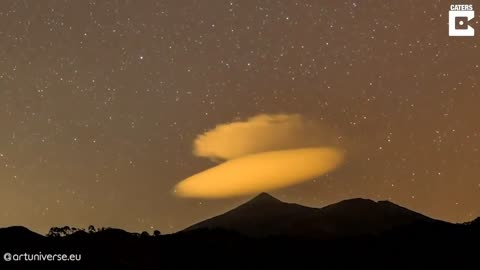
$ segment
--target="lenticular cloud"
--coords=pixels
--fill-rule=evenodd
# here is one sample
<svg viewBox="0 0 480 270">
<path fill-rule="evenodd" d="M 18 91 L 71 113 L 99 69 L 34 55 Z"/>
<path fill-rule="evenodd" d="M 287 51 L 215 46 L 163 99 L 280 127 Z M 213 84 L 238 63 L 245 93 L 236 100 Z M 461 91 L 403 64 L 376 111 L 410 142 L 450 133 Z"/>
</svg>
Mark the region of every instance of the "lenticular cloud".
<svg viewBox="0 0 480 270">
<path fill-rule="evenodd" d="M 331 141 L 325 129 L 312 121 L 308 121 L 298 114 L 276 114 L 272 115 L 263 114 L 249 118 L 245 121 L 239 121 L 218 125 L 216 128 L 198 136 L 194 143 L 194 154 L 201 157 L 226 160 L 257 153 L 269 151 L 292 149 L 298 148 L 323 146 Z"/>
<path fill-rule="evenodd" d="M 238 121 L 220 125 L 212 130 L 198 136 L 194 142 L 194 154 L 200 157 L 227 161 L 217 166 L 194 175 L 180 182 L 175 189 L 175 195 L 183 197 L 212 198 L 221 198 L 245 195 L 282 188 L 309 180 L 329 172 L 336 168 L 342 163 L 344 156 L 343 151 L 332 146 L 332 140 L 324 128 L 312 121 L 308 121 L 298 114 L 282 114 L 270 115 L 262 114 L 243 121 Z"/>
</svg>

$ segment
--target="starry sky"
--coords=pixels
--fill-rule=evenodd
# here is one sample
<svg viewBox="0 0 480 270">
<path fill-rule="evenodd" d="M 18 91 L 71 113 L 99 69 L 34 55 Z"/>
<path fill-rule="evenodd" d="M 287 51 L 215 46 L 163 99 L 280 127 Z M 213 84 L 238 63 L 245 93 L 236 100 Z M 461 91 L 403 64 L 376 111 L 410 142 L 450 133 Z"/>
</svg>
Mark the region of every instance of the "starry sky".
<svg viewBox="0 0 480 270">
<path fill-rule="evenodd" d="M 180 180 L 214 165 L 212 161 L 194 156 L 191 147 L 196 137 L 220 124 L 261 114 L 294 113 L 316 120 L 336 131 L 339 140 L 348 142 L 347 156 L 342 167 L 318 179 L 272 192 L 278 199 L 318 207 L 353 197 L 388 200 L 436 218 L 457 222 L 471 220 L 480 215 L 480 37 L 448 37 L 448 12 L 451 1 L 193 1 L 123 1 L 119 0 L 91 1 L 5 1 L 0 6 L 0 226 L 23 225 L 44 233 L 52 226 L 67 225 L 85 227 L 89 225 L 119 227 L 133 231 L 158 229 L 164 232 L 172 232 L 227 210 L 248 199 L 244 197 L 219 200 L 184 199 L 173 196 L 172 189 Z M 480 32 L 479 16 L 470 23 Z M 480 2 L 471 0 L 474 7 L 480 9 Z"/>
</svg>

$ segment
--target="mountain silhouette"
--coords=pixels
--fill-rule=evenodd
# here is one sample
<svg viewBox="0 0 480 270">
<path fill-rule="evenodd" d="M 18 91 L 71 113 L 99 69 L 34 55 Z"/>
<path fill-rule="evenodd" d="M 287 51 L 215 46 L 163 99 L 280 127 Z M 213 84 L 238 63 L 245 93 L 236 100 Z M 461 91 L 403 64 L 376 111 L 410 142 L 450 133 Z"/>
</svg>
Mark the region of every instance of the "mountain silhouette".
<svg viewBox="0 0 480 270">
<path fill-rule="evenodd" d="M 45 237 L 32 231 L 24 227 L 20 226 L 10 226 L 12 227 L 0 228 L 0 243 L 31 242 L 42 240 Z"/>
<path fill-rule="evenodd" d="M 480 217 L 476 218 L 476 219 L 472 221 L 467 223 L 468 224 L 473 226 L 478 227 L 480 228 Z"/>
<path fill-rule="evenodd" d="M 318 209 L 303 206 L 296 204 L 283 202 L 266 193 L 262 193 L 249 201 L 223 214 L 201 222 L 187 228 L 183 231 L 191 231 L 199 229 L 218 229 L 237 232 L 250 236 L 257 236 L 280 235 L 280 234 L 289 235 L 296 229 L 292 227 L 295 223 L 309 218 L 318 213 Z"/>
<path fill-rule="evenodd" d="M 390 202 L 356 198 L 345 200 L 319 209 L 281 201 L 266 193 L 262 193 L 252 199 L 225 213 L 196 224 L 182 231 L 167 235 L 129 232 L 115 228 L 95 228 L 81 229 L 67 226 L 51 228 L 46 237 L 19 226 L 0 229 L 0 253 L 33 254 L 82 254 L 82 261 L 68 262 L 69 268 L 77 266 L 81 269 L 97 268 L 106 269 L 163 269 L 204 268 L 211 269 L 235 266 L 244 269 L 266 267 L 270 268 L 291 265 L 293 269 L 320 268 L 350 269 L 359 266 L 369 269 L 390 269 L 402 262 L 410 266 L 421 266 L 426 269 L 436 269 L 446 265 L 455 265 L 455 269 L 475 269 L 479 267 L 460 267 L 467 265 L 477 265 L 477 248 L 480 237 L 480 218 L 461 224 L 454 224 L 433 219 Z M 0 260 L 0 269 L 7 269 L 15 263 Z M 30 268 L 36 263 L 29 261 L 24 264 Z M 65 262 L 58 262 L 58 266 L 66 266 Z"/>
<path fill-rule="evenodd" d="M 269 204 L 276 203 L 283 203 L 280 200 L 265 192 L 263 192 L 261 193 L 247 202 L 248 203 L 260 203 L 258 204 L 265 203 Z"/>
<path fill-rule="evenodd" d="M 262 193 L 249 201 L 223 214 L 206 220 L 188 227 L 183 231 L 192 231 L 200 229 L 220 229 L 240 233 L 248 236 L 259 237 L 283 235 L 292 236 L 319 237 L 336 237 L 357 236 L 382 233 L 394 229 L 420 223 L 426 223 L 433 224 L 442 222 L 402 207 L 388 201 L 375 201 L 361 198 L 346 200 L 321 208 L 314 208 L 283 202 L 266 193 Z"/>
</svg>

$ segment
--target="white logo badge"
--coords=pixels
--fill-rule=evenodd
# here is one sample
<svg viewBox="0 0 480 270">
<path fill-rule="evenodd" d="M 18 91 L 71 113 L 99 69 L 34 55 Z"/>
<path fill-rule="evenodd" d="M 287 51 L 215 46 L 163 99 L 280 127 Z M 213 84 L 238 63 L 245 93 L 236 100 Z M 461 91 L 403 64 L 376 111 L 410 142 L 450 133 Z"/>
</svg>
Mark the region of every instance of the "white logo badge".
<svg viewBox="0 0 480 270">
<path fill-rule="evenodd" d="M 474 36 L 475 33 L 474 28 L 469 25 L 469 21 L 473 19 L 475 15 L 473 9 L 473 5 L 455 5 L 450 5 L 449 18 L 449 36 Z"/>
</svg>

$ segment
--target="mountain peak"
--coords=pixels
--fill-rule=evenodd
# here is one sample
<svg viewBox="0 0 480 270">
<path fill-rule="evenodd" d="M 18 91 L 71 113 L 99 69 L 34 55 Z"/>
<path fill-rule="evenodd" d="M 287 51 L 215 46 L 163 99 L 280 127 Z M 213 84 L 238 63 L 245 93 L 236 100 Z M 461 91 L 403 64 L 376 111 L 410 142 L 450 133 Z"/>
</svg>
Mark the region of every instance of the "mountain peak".
<svg viewBox="0 0 480 270">
<path fill-rule="evenodd" d="M 376 202 L 370 199 L 362 198 L 351 198 L 353 199 L 348 199 L 340 201 L 339 203 L 346 204 L 376 204 Z"/>
<path fill-rule="evenodd" d="M 251 203 L 259 204 L 257 203 L 263 203 L 261 204 L 268 203 L 281 203 L 281 201 L 269 194 L 265 192 L 263 192 L 261 193 L 246 203 L 252 204 Z"/>
<path fill-rule="evenodd" d="M 354 212 L 364 212 L 364 214 L 373 213 L 371 212 L 375 210 L 380 211 L 392 211 L 413 212 L 405 208 L 399 206 L 389 201 L 375 201 L 370 199 L 360 198 L 352 198 L 354 199 L 349 199 L 341 201 L 337 203 L 329 205 L 323 208 L 324 210 L 328 211 L 341 212 L 345 211 L 349 212 L 353 211 Z"/>
</svg>

